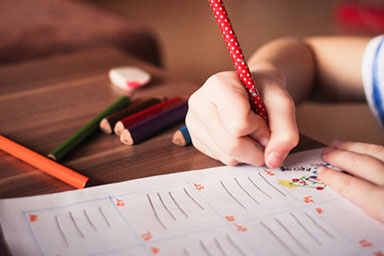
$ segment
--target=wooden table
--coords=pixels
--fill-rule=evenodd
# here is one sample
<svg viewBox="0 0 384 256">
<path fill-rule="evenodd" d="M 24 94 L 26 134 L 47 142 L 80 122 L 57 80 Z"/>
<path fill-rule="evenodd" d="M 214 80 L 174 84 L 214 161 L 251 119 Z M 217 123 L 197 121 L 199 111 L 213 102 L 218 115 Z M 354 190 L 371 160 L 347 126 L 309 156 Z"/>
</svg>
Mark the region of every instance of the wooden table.
<svg viewBox="0 0 384 256">
<path fill-rule="evenodd" d="M 46 155 L 99 113 L 125 93 L 111 84 L 108 77 L 109 68 L 124 65 L 132 65 L 141 67 L 151 73 L 153 80 L 149 85 L 136 91 L 133 98 L 156 96 L 188 96 L 199 87 L 196 84 L 176 79 L 168 75 L 162 70 L 113 49 L 100 49 L 79 53 L 53 57 L 47 59 L 7 66 L 0 68 L 0 134 L 5 136 L 41 154 Z M 133 179 L 148 176 L 217 166 L 222 165 L 217 161 L 213 160 L 200 153 L 192 147 L 179 147 L 171 144 L 171 137 L 177 126 L 138 145 L 132 146 L 123 145 L 117 136 L 104 134 L 100 132 L 95 134 L 63 160 L 62 164 L 88 176 L 109 183 Z M 0 198 L 19 197 L 70 190 L 72 187 L 1 151 L 0 152 Z M 317 147 L 319 144 L 303 136 L 302 142 L 297 150 Z"/>
<path fill-rule="evenodd" d="M 139 66 L 152 74 L 153 80 L 150 85 L 137 91 L 134 97 L 167 96 L 187 96 L 197 89 L 198 85 L 173 78 L 160 69 L 149 65 L 113 49 L 95 50 L 2 67 L 0 69 L 0 134 L 5 136 L 43 155 L 47 155 L 50 151 L 65 140 L 124 93 L 109 82 L 108 75 L 109 69 L 116 66 L 127 65 Z M 149 176 L 212 167 L 222 165 L 217 161 L 211 159 L 197 151 L 194 147 L 178 147 L 171 143 L 172 133 L 179 127 L 175 127 L 136 146 L 127 146 L 122 144 L 117 136 L 98 132 L 65 158 L 62 164 L 90 177 L 106 183 L 111 183 Z M 72 187 L 1 151 L 0 152 L 0 198 L 27 196 L 72 190 Z M 301 150 L 319 147 L 320 144 L 303 136 L 300 144 L 295 150 Z M 4 251 L 4 244 L 0 242 L 0 250 Z"/>
<path fill-rule="evenodd" d="M 150 85 L 137 91 L 133 97 L 168 96 L 187 96 L 197 89 L 198 85 L 173 78 L 160 69 L 142 62 L 113 49 L 99 49 L 4 67 L 0 68 L 0 134 L 5 136 L 43 155 L 47 155 L 50 151 L 65 140 L 124 93 L 109 82 L 108 75 L 109 69 L 116 66 L 127 65 L 139 66 L 152 74 L 153 80 Z M 127 146 L 122 144 L 117 136 L 104 134 L 100 132 L 95 134 L 63 160 L 62 164 L 87 176 L 108 183 L 117 182 L 154 175 L 219 166 L 219 162 L 211 159 L 200 153 L 193 147 L 179 147 L 172 144 L 171 139 L 173 132 L 179 127 L 175 127 L 136 146 Z M 0 152 L 0 198 L 5 198 L 34 195 L 71 190 L 72 187 L 3 152 Z M 298 150 L 317 147 L 320 145 L 304 136 Z"/>
</svg>

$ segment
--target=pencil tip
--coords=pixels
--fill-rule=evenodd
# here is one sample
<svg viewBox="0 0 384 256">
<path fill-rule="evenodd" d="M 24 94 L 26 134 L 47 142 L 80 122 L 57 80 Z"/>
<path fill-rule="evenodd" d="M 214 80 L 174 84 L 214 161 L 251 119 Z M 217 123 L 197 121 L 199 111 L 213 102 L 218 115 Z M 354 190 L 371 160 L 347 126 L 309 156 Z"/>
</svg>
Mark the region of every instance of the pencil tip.
<svg viewBox="0 0 384 256">
<path fill-rule="evenodd" d="M 47 157 L 52 160 L 55 161 L 57 161 L 56 156 L 52 154 L 48 154 Z"/>
<path fill-rule="evenodd" d="M 186 144 L 186 142 L 181 132 L 182 131 L 177 130 L 174 134 L 172 138 L 172 142 L 176 145 L 181 146 L 185 146 Z"/>
<path fill-rule="evenodd" d="M 103 118 L 100 122 L 99 127 L 100 125 L 100 129 L 105 133 L 108 134 L 112 134 L 112 132 L 113 132 L 111 127 L 107 119 L 105 118 Z"/>
<path fill-rule="evenodd" d="M 133 145 L 134 143 L 134 142 L 130 133 L 126 128 L 121 134 L 120 139 L 122 143 L 129 145 Z"/>
<path fill-rule="evenodd" d="M 114 130 L 115 134 L 119 136 L 121 136 L 122 133 L 124 129 L 124 126 L 122 122 L 120 121 L 118 121 L 115 125 Z"/>
</svg>

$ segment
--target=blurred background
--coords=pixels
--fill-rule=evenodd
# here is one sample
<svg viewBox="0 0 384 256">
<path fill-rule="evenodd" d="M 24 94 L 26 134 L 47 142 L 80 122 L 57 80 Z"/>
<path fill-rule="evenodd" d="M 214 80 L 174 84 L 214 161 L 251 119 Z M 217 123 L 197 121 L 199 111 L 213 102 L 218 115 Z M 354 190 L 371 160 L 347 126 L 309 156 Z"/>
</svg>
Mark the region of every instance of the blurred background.
<svg viewBox="0 0 384 256">
<path fill-rule="evenodd" d="M 234 69 L 209 5 L 208 0 L 185 0 L 181 1 L 171 0 L 79 0 L 75 1 L 65 0 L 41 0 L 31 1 L 19 0 L 18 2 L 27 2 L 37 6 L 41 1 L 46 5 L 54 4 L 59 7 L 63 1 L 65 6 L 79 4 L 86 8 L 96 8 L 100 13 L 105 12 L 120 19 L 141 24 L 152 32 L 158 43 L 160 56 L 159 61 L 164 69 L 171 75 L 201 84 L 211 75 L 217 72 Z M 276 38 L 286 36 L 303 37 L 323 35 L 364 35 L 373 36 L 384 32 L 384 0 L 362 1 L 338 0 L 226 0 L 225 5 L 240 42 L 244 55 L 249 58 L 254 50 L 266 42 Z M 350 103 L 344 104 L 318 104 L 310 102 L 306 102 L 298 107 L 297 116 L 300 132 L 324 143 L 329 143 L 334 139 L 353 140 L 384 144 L 384 135 L 365 104 Z M 77 24 L 85 27 L 85 31 L 102 29 L 108 32 L 108 27 L 103 26 L 104 22 L 87 23 Z M 0 11 L 2 2 L 15 5 L 14 0 L 0 0 Z M 72 12 L 72 16 L 77 15 L 74 19 L 80 19 L 81 12 Z M 66 19 L 61 19 L 57 22 L 66 23 Z M 47 8 L 52 15 L 52 7 Z M 0 25 L 0 29 L 6 24 Z"/>
<path fill-rule="evenodd" d="M 384 32 L 384 1 L 291 0 L 228 0 L 224 2 L 241 45 L 245 57 L 250 57 L 254 50 L 266 42 L 279 37 L 286 36 L 304 37 L 322 35 L 367 35 L 372 36 Z M 202 84 L 209 76 L 217 72 L 234 69 L 207 0 L 160 1 L 154 0 L 135 1 L 131 0 L 98 0 L 92 2 L 119 14 L 139 21 L 152 29 L 160 41 L 162 47 L 163 65 L 173 75 Z M 384 144 L 384 135 L 365 104 L 317 104 L 308 102 L 301 105 L 298 109 L 297 117 L 300 131 L 324 143 L 329 143 L 334 139 L 340 139 L 361 141 Z M 380 15 L 381 19 L 375 20 L 376 15 Z M 382 13 L 376 14 L 381 9 Z"/>
</svg>

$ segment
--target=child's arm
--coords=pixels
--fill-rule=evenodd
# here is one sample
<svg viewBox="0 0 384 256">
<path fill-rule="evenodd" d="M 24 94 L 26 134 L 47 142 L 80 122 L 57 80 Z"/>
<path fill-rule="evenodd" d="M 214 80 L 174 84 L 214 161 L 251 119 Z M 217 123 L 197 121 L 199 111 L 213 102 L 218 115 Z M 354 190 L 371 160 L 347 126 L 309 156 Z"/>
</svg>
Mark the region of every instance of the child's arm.
<svg viewBox="0 0 384 256">
<path fill-rule="evenodd" d="M 250 60 L 250 66 L 254 69 L 259 69 L 262 64 L 272 66 L 280 72 L 285 79 L 287 91 L 291 94 L 296 103 L 308 98 L 309 95 L 315 99 L 324 101 L 339 100 L 349 101 L 354 100 L 364 100 L 364 93 L 361 76 L 362 59 L 365 48 L 368 42 L 372 38 L 364 37 L 315 37 L 302 40 L 290 38 L 284 38 L 272 41 L 263 46 L 256 51 Z"/>
</svg>

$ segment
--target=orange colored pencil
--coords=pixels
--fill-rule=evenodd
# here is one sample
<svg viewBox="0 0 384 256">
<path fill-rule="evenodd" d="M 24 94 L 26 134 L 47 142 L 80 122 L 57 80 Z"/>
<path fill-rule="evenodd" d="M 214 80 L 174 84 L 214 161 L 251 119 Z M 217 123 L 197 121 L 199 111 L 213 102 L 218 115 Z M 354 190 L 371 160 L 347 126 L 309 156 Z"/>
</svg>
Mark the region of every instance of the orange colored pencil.
<svg viewBox="0 0 384 256">
<path fill-rule="evenodd" d="M 82 175 L 39 154 L 29 149 L 6 138 L 0 135 L 0 149 L 29 164 L 63 181 L 72 186 L 80 189 L 85 187 L 90 178 Z"/>
</svg>

